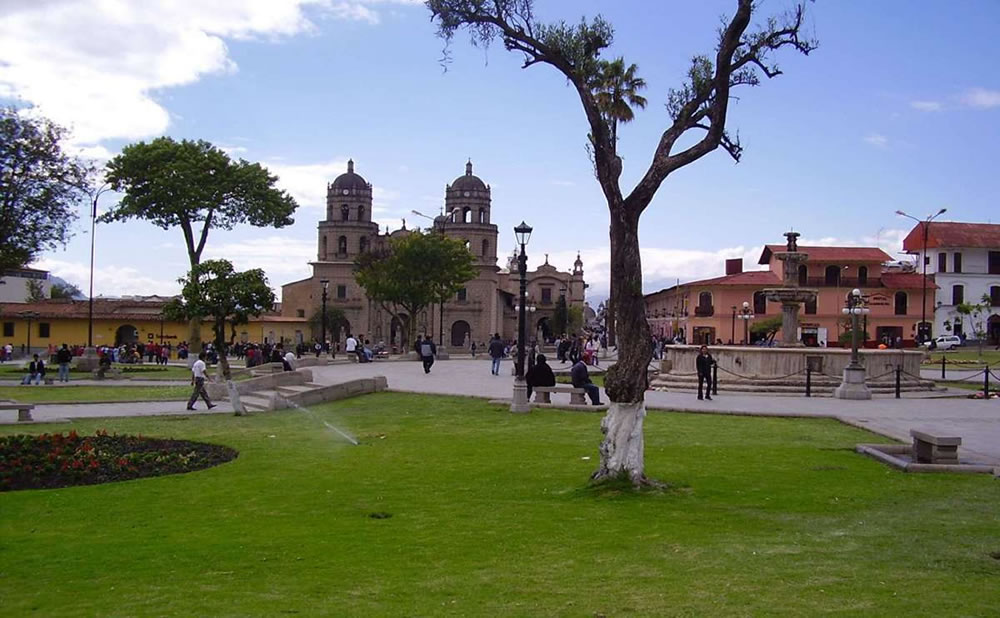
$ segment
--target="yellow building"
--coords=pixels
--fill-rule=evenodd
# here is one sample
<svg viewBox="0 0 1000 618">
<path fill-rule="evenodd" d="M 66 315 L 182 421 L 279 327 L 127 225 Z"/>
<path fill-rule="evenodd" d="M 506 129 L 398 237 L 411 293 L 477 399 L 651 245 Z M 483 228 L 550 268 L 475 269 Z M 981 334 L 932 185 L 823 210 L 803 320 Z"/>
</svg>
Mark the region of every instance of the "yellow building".
<svg viewBox="0 0 1000 618">
<path fill-rule="evenodd" d="M 64 343 L 73 346 L 86 346 L 88 342 L 90 302 L 86 300 L 51 299 L 29 303 L 0 303 L 0 345 L 12 345 L 16 354 L 29 349 L 40 352 L 59 347 Z M 169 343 L 173 348 L 189 338 L 188 324 L 164 319 L 162 309 L 169 299 L 161 296 L 118 299 L 93 299 L 93 334 L 92 343 L 96 346 L 116 346 L 129 343 Z M 306 318 L 286 317 L 275 314 L 265 314 L 237 328 L 237 341 L 260 343 L 288 342 L 296 343 L 312 338 Z M 207 342 L 213 339 L 211 324 L 206 321 L 202 327 L 202 339 Z"/>
</svg>

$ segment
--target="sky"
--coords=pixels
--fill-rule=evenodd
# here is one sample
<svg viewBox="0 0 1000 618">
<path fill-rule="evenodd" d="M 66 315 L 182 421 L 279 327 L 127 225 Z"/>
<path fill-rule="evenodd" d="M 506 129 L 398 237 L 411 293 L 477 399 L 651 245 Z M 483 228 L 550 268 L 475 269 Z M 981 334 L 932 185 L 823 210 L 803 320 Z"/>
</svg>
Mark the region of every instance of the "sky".
<svg viewBox="0 0 1000 618">
<path fill-rule="evenodd" d="M 446 185 L 463 173 L 467 159 L 491 188 L 501 256 L 514 249 L 513 228 L 523 219 L 535 228 L 528 249 L 531 267 L 545 261 L 567 271 L 580 251 L 592 303 L 608 294 L 608 213 L 585 150 L 587 125 L 576 95 L 555 70 L 543 65 L 521 69 L 521 57 L 501 47 L 472 47 L 466 34 L 457 35 L 443 64 L 443 45 L 422 1 L 406 0 L 0 0 L 0 102 L 28 106 L 72 130 L 67 148 L 102 165 L 128 144 L 162 136 L 208 140 L 236 157 L 262 163 L 299 202 L 294 225 L 281 229 L 242 227 L 211 231 L 204 258 L 229 258 L 239 269 L 262 267 L 273 287 L 310 276 L 317 250 L 316 225 L 323 215 L 326 188 L 353 157 L 358 172 L 374 185 L 374 220 L 391 228 L 427 225 L 410 211 L 438 214 Z M 994 61 L 1000 6 L 996 0 L 963 0 L 951 3 L 904 0 L 807 2 L 807 30 L 820 44 L 808 58 L 783 49 L 776 58 L 785 74 L 754 87 L 735 90 L 727 127 L 738 132 L 746 151 L 737 165 L 721 149 L 668 177 L 640 221 L 645 290 L 651 292 L 675 283 L 724 274 L 724 259 L 743 256 L 746 269 L 755 268 L 763 244 L 783 242 L 782 233 L 792 228 L 802 234 L 801 244 L 876 245 L 902 260 L 901 241 L 913 223 L 894 214 L 900 209 L 920 218 L 947 207 L 941 220 L 987 222 L 1000 218 L 996 146 L 1000 141 L 1000 74 Z M 536 15 L 544 22 L 602 15 L 613 24 L 617 38 L 605 57 L 623 56 L 647 82 L 648 107 L 619 130 L 625 192 L 641 177 L 669 120 L 664 105 L 668 89 L 680 85 L 693 55 L 713 52 L 721 17 L 733 13 L 735 0 L 536 0 Z M 189 266 L 180 230 L 162 230 L 143 222 L 97 225 L 94 295 L 173 294 Z M 73 239 L 65 249 L 47 252 L 34 264 L 88 291 L 90 241 L 89 209 L 82 204 Z M 791 2 L 764 0 L 756 20 L 783 12 Z M 111 193 L 101 196 L 102 211 L 118 199 Z"/>
</svg>

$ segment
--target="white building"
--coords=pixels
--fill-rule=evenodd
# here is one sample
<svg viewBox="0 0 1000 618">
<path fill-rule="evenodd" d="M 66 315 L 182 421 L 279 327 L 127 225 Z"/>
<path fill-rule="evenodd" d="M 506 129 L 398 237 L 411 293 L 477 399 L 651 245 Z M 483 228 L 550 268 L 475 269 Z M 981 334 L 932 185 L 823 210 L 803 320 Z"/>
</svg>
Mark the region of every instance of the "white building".
<svg viewBox="0 0 1000 618">
<path fill-rule="evenodd" d="M 26 268 L 10 269 L 0 273 L 0 302 L 7 302 L 22 303 L 27 302 L 29 295 L 29 283 L 36 282 L 41 285 L 41 294 L 43 298 L 50 298 L 52 283 L 48 271 Z"/>
<path fill-rule="evenodd" d="M 985 295 L 991 300 L 986 329 L 988 341 L 996 345 L 1000 340 L 1000 224 L 936 222 L 929 223 L 925 231 L 923 222 L 915 226 L 904 240 L 903 247 L 906 252 L 917 256 L 917 271 L 925 267 L 928 274 L 932 274 L 938 287 L 933 319 L 927 319 L 933 326 L 933 335 L 954 334 L 974 338 L 973 326 L 964 322 L 969 319 L 958 313 L 957 306 L 964 302 L 979 304 Z"/>
</svg>

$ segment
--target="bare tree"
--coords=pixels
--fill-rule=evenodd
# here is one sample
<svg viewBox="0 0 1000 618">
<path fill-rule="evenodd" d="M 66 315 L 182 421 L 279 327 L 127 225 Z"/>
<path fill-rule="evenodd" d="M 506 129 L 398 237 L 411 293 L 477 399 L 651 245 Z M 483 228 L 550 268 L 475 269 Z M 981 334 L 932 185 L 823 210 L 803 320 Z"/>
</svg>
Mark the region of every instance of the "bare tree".
<svg viewBox="0 0 1000 618">
<path fill-rule="evenodd" d="M 737 162 L 743 151 L 738 137 L 725 128 L 732 88 L 759 85 L 761 75 L 771 79 L 782 73 L 771 57 L 772 52 L 786 46 L 806 55 L 817 47 L 814 40 L 800 36 L 805 13 L 803 4 L 750 30 L 750 23 L 758 4 L 752 0 L 737 0 L 735 14 L 721 26 L 715 56 L 695 55 L 683 85 L 668 92 L 666 106 L 671 120 L 661 136 L 645 174 L 631 192 L 624 194 L 620 185 L 622 162 L 617 149 L 617 124 L 624 119 L 622 113 L 608 113 L 600 103 L 612 62 L 599 57 L 613 42 L 613 27 L 600 16 L 574 25 L 563 22 L 547 25 L 534 20 L 532 0 L 430 0 L 426 2 L 446 46 L 462 27 L 470 33 L 474 44 L 486 46 L 499 39 L 507 50 L 524 54 L 523 68 L 546 63 L 560 72 L 577 92 L 589 126 L 589 143 L 596 175 L 610 212 L 610 232 L 612 295 L 608 303 L 617 326 L 619 360 L 607 373 L 605 386 L 611 405 L 602 423 L 601 464 L 591 477 L 596 480 L 626 477 L 638 486 L 648 482 L 644 470 L 643 420 L 645 416 L 644 393 L 648 386 L 647 368 L 652 356 L 651 336 L 645 316 L 638 234 L 639 219 L 664 180 L 672 173 L 721 147 Z M 699 132 L 694 144 L 677 150 L 682 137 Z M 633 69 L 628 79 L 637 79 Z"/>
</svg>

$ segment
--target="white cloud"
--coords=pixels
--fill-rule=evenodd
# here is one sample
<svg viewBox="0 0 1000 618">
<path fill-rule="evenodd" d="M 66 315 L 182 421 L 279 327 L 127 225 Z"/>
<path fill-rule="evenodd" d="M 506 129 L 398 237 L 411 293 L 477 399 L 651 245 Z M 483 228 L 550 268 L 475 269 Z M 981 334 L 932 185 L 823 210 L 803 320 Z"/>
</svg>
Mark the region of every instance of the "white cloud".
<svg viewBox="0 0 1000 618">
<path fill-rule="evenodd" d="M 173 295 L 180 292 L 180 286 L 175 279 L 163 280 L 146 275 L 142 269 L 133 267 L 112 265 L 99 265 L 94 272 L 94 296 L 153 295 Z M 89 289 L 90 264 L 71 262 L 50 258 L 44 258 L 32 264 L 32 267 L 50 271 L 54 275 L 76 285 L 86 294 Z"/>
<path fill-rule="evenodd" d="M 207 75 L 237 71 L 237 66 L 230 57 L 225 40 L 278 39 L 316 30 L 309 15 L 377 22 L 376 4 L 416 4 L 415 0 L 214 0 L 207 2 L 177 2 L 173 0 L 37 0 L 33 2 L 0 2 L 0 96 L 20 99 L 36 106 L 39 112 L 72 130 L 75 142 L 91 146 L 106 138 L 137 139 L 163 134 L 170 123 L 170 114 L 156 97 L 164 89 L 193 83 Z"/>
<path fill-rule="evenodd" d="M 873 133 L 864 137 L 862 140 L 869 144 L 881 148 L 887 148 L 889 139 L 885 136 L 877 133 Z"/>
<path fill-rule="evenodd" d="M 283 284 L 309 277 L 312 271 L 308 263 L 317 259 L 317 238 L 305 239 L 293 238 L 285 236 L 272 235 L 261 238 L 255 238 L 251 241 L 229 242 L 215 245 L 207 244 L 203 259 L 226 259 L 233 263 L 236 270 L 247 270 L 253 268 L 262 268 L 266 274 L 270 285 L 280 297 L 280 288 Z"/>
<path fill-rule="evenodd" d="M 910 106 L 918 111 L 931 112 L 941 111 L 943 109 L 943 105 L 939 102 L 935 101 L 910 101 Z"/>
<path fill-rule="evenodd" d="M 337 176 L 346 172 L 347 164 L 347 158 L 323 162 L 304 164 L 289 164 L 282 162 L 271 161 L 262 163 L 269 171 L 279 177 L 277 185 L 291 194 L 302 207 L 307 207 L 324 209 L 326 205 L 326 191 L 327 183 L 333 181 Z"/>
<path fill-rule="evenodd" d="M 963 95 L 961 99 L 968 106 L 984 109 L 1000 106 L 1000 91 L 981 88 L 972 88 Z"/>
</svg>

